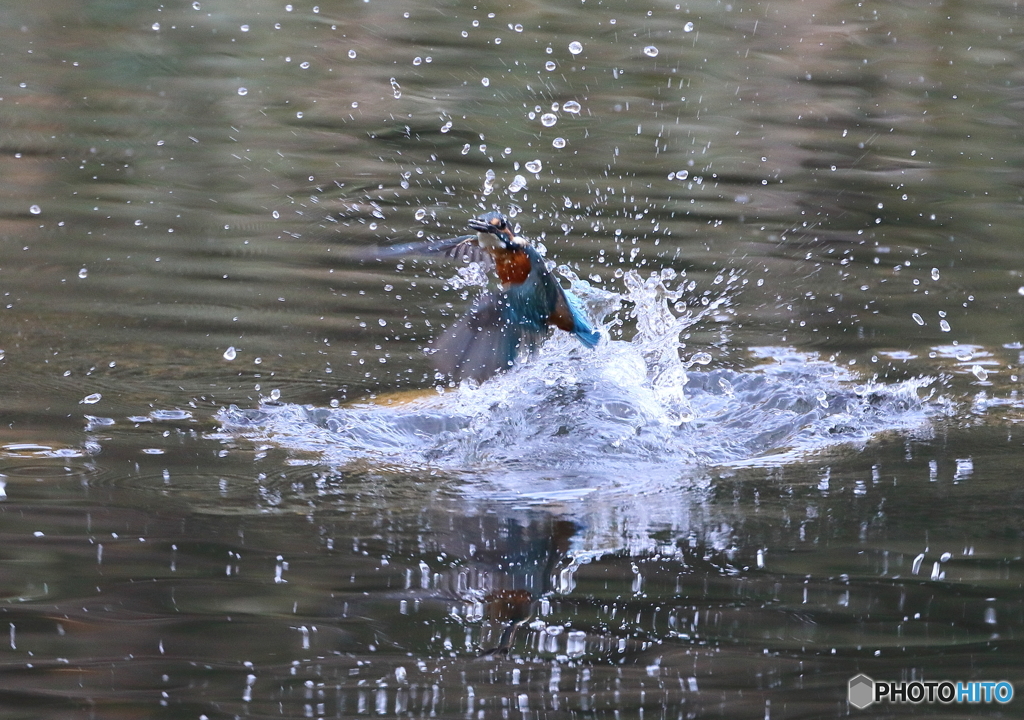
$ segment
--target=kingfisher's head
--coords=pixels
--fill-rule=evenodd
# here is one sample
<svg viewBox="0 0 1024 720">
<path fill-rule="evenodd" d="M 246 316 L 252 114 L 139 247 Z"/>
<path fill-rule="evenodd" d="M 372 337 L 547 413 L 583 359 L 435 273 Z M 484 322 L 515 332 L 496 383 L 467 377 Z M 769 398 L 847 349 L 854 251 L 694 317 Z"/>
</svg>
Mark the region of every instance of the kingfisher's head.
<svg viewBox="0 0 1024 720">
<path fill-rule="evenodd" d="M 490 212 L 469 221 L 468 226 L 477 231 L 477 236 L 481 247 L 491 250 L 512 250 L 515 246 L 515 235 L 505 216 L 498 212 Z"/>
</svg>

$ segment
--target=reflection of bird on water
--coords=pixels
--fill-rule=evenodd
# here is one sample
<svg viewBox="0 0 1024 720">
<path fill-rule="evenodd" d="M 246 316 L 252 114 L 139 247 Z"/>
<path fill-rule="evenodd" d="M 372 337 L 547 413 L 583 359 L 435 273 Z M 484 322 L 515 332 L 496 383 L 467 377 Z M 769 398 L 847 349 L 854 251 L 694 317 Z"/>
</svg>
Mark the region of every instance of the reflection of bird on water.
<svg viewBox="0 0 1024 720">
<path fill-rule="evenodd" d="M 573 333 L 586 347 L 593 348 L 601 337 L 588 317 L 579 298 L 562 288 L 538 251 L 524 239 L 516 237 L 502 213 L 490 212 L 468 222 L 476 234 L 442 240 L 411 243 L 388 248 L 384 253 L 390 256 L 415 253 L 443 253 L 450 257 L 461 257 L 473 260 L 488 259 L 493 262 L 495 272 L 502 284 L 500 290 L 484 292 L 476 299 L 469 312 L 450 327 L 444 336 L 434 341 L 434 367 L 456 380 L 470 379 L 480 382 L 513 365 L 520 354 L 531 354 L 546 337 L 551 326 Z"/>
</svg>

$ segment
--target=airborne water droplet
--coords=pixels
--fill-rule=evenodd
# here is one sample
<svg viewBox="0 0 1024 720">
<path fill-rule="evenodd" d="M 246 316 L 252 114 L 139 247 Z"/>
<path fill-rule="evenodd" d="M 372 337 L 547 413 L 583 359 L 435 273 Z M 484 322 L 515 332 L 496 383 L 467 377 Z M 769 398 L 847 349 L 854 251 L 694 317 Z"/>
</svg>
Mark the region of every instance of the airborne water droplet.
<svg viewBox="0 0 1024 720">
<path fill-rule="evenodd" d="M 552 142 L 553 147 L 560 149 L 566 147 L 566 140 L 561 137 L 555 137 Z"/>
<path fill-rule="evenodd" d="M 35 204 L 31 206 L 30 206 L 29 210 L 31 214 L 35 215 L 39 215 L 42 211 L 40 206 Z"/>
<path fill-rule="evenodd" d="M 390 83 L 393 90 L 393 94 L 395 99 L 401 98 L 402 94 L 401 88 L 395 77 L 390 78 Z"/>
<path fill-rule="evenodd" d="M 223 358 L 228 361 L 232 361 L 236 358 L 237 352 L 235 348 L 231 345 L 223 354 Z"/>
<path fill-rule="evenodd" d="M 527 183 L 526 177 L 517 174 L 509 185 L 507 190 L 511 193 L 516 193 L 526 187 Z"/>
<path fill-rule="evenodd" d="M 566 102 L 562 105 L 562 109 L 566 112 L 576 114 L 581 111 L 581 104 L 575 101 L 571 100 Z"/>
<path fill-rule="evenodd" d="M 694 29 L 694 24 L 691 22 L 687 22 L 684 26 L 684 32 L 688 33 L 693 31 Z"/>
<path fill-rule="evenodd" d="M 940 278 L 940 271 L 936 268 L 932 268 L 931 273 L 931 278 L 937 282 Z"/>
<path fill-rule="evenodd" d="M 653 45 L 650 45 L 645 47 L 643 51 L 645 55 L 651 57 L 655 57 L 660 53 L 657 47 Z"/>
<path fill-rule="evenodd" d="M 555 125 L 557 121 L 557 117 L 551 113 L 546 113 L 541 116 L 540 120 L 542 124 L 546 127 L 551 127 Z"/>
<path fill-rule="evenodd" d="M 98 402 L 102 399 L 102 395 L 99 393 L 94 393 L 87 396 L 80 401 L 80 404 L 94 404 Z"/>
<path fill-rule="evenodd" d="M 913 320 L 919 325 L 924 326 L 925 322 L 921 315 L 917 313 L 913 313 L 912 316 Z"/>
<path fill-rule="evenodd" d="M 582 52 L 583 48 L 582 44 L 578 41 L 574 41 L 569 44 L 568 48 L 571 54 L 576 55 Z"/>
<path fill-rule="evenodd" d="M 557 66 L 555 62 L 550 60 L 545 63 L 545 69 L 550 72 L 555 70 Z"/>
<path fill-rule="evenodd" d="M 541 172 L 543 166 L 541 160 L 535 159 L 536 160 L 529 161 L 525 163 L 525 169 L 533 173 L 537 173 Z"/>
</svg>

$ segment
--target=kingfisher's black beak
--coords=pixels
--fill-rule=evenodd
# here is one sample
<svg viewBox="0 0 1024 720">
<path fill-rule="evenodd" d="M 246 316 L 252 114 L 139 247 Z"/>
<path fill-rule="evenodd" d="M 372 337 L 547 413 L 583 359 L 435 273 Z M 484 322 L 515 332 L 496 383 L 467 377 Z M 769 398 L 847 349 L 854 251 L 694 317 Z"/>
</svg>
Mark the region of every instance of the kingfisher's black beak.
<svg viewBox="0 0 1024 720">
<path fill-rule="evenodd" d="M 468 221 L 468 226 L 478 232 L 483 232 L 496 234 L 500 234 L 500 230 L 498 226 L 479 218 L 474 218 Z"/>
</svg>

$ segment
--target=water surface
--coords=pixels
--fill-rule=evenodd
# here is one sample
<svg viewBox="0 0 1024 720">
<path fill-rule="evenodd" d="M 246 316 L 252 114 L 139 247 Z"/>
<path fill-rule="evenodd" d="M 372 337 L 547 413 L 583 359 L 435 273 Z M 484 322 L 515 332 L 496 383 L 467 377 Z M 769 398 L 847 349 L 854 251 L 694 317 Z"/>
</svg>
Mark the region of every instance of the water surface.
<svg viewBox="0 0 1024 720">
<path fill-rule="evenodd" d="M 1013 3 L 860 2 L 554 2 L 540 6 L 362 1 L 7 2 L 0 12 L 0 399 L 0 585 L 9 634 L 0 656 L 0 706 L 5 717 L 585 717 L 846 717 L 846 681 L 861 671 L 877 679 L 1009 680 L 1020 686 L 1022 512 L 1020 430 L 1022 169 L 1019 10 Z M 589 303 L 609 337 L 593 352 L 556 336 L 531 363 L 478 387 L 451 387 L 436 377 L 422 348 L 465 310 L 485 279 L 460 264 L 421 258 L 374 260 L 369 248 L 461 233 L 470 217 L 495 208 L 507 213 Z M 964 707 L 892 705 L 862 713 L 965 715 Z M 1013 715 L 1015 704 L 969 710 Z"/>
</svg>

